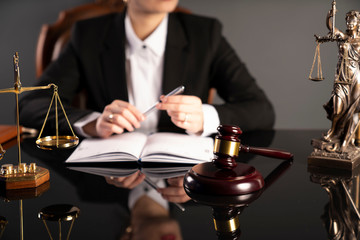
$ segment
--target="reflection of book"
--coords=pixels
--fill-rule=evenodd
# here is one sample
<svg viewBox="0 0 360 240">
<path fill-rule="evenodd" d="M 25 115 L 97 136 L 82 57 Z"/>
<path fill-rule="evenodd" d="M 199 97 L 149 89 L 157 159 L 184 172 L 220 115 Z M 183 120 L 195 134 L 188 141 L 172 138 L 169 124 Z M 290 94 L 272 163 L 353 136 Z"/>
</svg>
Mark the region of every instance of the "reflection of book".
<svg viewBox="0 0 360 240">
<path fill-rule="evenodd" d="M 73 170 L 87 173 L 107 177 L 123 177 L 128 176 L 134 173 L 140 169 L 142 173 L 149 177 L 153 177 L 163 179 L 181 176 L 183 176 L 191 169 L 192 165 L 181 165 L 177 164 L 172 166 L 162 166 L 154 167 L 156 166 L 139 168 L 134 167 L 132 168 L 115 166 L 117 167 L 102 167 L 80 166 L 74 166 L 74 165 L 67 167 L 72 170 Z"/>
<path fill-rule="evenodd" d="M 96 163 L 113 162 L 166 163 L 174 163 L 195 164 L 211 160 L 213 156 L 213 138 L 208 138 L 175 133 L 157 133 L 149 135 L 138 132 L 131 132 L 112 136 L 106 139 L 99 139 L 95 138 L 83 140 L 77 148 L 66 161 L 68 163 Z"/>
</svg>

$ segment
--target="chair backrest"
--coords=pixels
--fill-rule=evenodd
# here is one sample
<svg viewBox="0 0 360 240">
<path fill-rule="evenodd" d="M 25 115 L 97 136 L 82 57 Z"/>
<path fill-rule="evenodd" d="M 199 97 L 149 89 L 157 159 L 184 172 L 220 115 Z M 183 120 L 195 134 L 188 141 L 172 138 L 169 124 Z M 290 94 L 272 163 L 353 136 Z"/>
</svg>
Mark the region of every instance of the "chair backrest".
<svg viewBox="0 0 360 240">
<path fill-rule="evenodd" d="M 75 22 L 80 20 L 99 16 L 114 12 L 118 12 L 123 10 L 124 6 L 121 0 L 119 3 L 115 4 L 104 3 L 100 2 L 85 4 L 71 9 L 60 12 L 59 16 L 57 20 L 54 24 L 45 24 L 42 26 L 38 40 L 36 52 L 36 74 L 38 78 L 50 63 L 58 57 L 60 52 L 68 41 L 70 37 L 71 28 Z"/>
</svg>

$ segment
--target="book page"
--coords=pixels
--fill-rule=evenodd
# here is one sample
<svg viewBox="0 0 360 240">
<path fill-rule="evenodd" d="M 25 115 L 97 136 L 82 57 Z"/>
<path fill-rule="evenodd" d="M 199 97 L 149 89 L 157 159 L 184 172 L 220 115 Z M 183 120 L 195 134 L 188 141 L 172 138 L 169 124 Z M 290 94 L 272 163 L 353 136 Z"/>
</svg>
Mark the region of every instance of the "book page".
<svg viewBox="0 0 360 240">
<path fill-rule="evenodd" d="M 145 144 L 147 136 L 143 133 L 139 132 L 133 132 L 129 133 L 125 133 L 118 135 L 114 135 L 108 138 L 103 139 L 99 138 L 94 138 L 84 139 L 66 161 L 66 162 L 70 163 L 81 162 L 103 162 L 126 161 L 136 161 L 139 159 L 142 149 Z"/>
<path fill-rule="evenodd" d="M 183 134 L 175 133 L 156 133 L 149 136 L 145 146 L 141 155 L 141 162 L 156 162 L 177 163 L 196 164 L 202 162 L 211 161 L 213 157 L 213 139 L 209 137 L 202 137 Z"/>
</svg>

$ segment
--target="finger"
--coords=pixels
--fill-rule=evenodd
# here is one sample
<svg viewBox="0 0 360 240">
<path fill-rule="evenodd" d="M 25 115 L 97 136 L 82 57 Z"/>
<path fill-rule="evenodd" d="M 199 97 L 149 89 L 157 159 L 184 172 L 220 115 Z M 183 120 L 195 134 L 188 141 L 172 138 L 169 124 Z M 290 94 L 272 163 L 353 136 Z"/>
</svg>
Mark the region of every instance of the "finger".
<svg viewBox="0 0 360 240">
<path fill-rule="evenodd" d="M 131 132 L 132 131 L 134 131 L 134 127 L 133 126 L 128 120 L 128 119 L 121 115 L 116 114 L 115 116 L 114 114 L 114 119 L 113 124 L 118 126 Z"/>
<path fill-rule="evenodd" d="M 145 177 L 145 175 L 141 174 L 139 174 L 135 180 L 130 184 L 128 188 L 132 189 L 137 186 L 144 181 Z"/>
<path fill-rule="evenodd" d="M 122 183 L 123 187 L 128 188 L 132 188 L 136 186 L 137 185 L 133 184 L 139 182 L 139 171 L 137 171 L 137 172 L 127 177 L 124 178 L 126 179 L 123 179 Z"/>
<path fill-rule="evenodd" d="M 111 114 L 116 114 L 123 115 L 129 117 L 129 121 L 131 122 L 135 120 L 132 119 L 136 119 L 135 123 L 136 122 L 142 121 L 146 118 L 145 117 L 136 107 L 129 103 L 124 101 L 118 100 L 114 100 L 111 104 L 107 105 L 104 110 L 104 114 L 107 116 Z M 131 114 L 132 117 L 130 117 Z"/>
<path fill-rule="evenodd" d="M 170 202 L 179 203 L 183 203 L 188 201 L 192 199 L 187 195 L 182 195 L 180 196 L 170 196 L 162 197 L 166 200 Z"/>
<path fill-rule="evenodd" d="M 179 176 L 181 177 L 176 177 L 167 179 L 168 184 L 171 186 L 175 186 L 182 187 L 183 185 L 184 176 Z"/>
<path fill-rule="evenodd" d="M 202 113 L 169 113 L 171 120 L 176 126 L 189 130 L 194 128 L 195 129 L 202 128 L 203 120 L 203 118 Z"/>
<path fill-rule="evenodd" d="M 183 187 L 170 186 L 169 187 L 163 188 L 158 188 L 159 193 L 163 194 L 161 195 L 170 196 L 174 196 L 181 195 L 185 194 L 185 189 L 184 191 Z"/>
<path fill-rule="evenodd" d="M 122 127 L 127 129 L 129 131 L 133 131 L 133 127 L 138 128 L 140 127 L 140 123 L 144 118 L 144 116 L 140 113 L 139 117 L 137 114 L 139 113 L 137 109 L 135 107 L 127 108 L 122 104 L 118 103 L 120 104 L 113 104 L 109 106 L 107 106 L 105 110 L 103 115 L 107 116 L 106 119 L 109 122 L 117 124 Z M 110 116 L 113 118 L 109 119 L 109 117 Z M 130 106 L 130 104 L 127 105 Z"/>
<path fill-rule="evenodd" d="M 139 175 L 139 171 L 137 171 L 137 172 L 129 176 L 125 177 L 105 177 L 106 182 L 117 187 L 126 188 L 132 189 L 143 181 L 144 177 Z"/>
<path fill-rule="evenodd" d="M 170 103 L 174 103 L 191 104 L 189 105 L 196 104 L 201 104 L 201 100 L 200 98 L 196 96 L 182 95 L 175 95 L 171 96 L 165 97 L 160 98 L 161 102 L 163 103 L 172 104 Z"/>
<path fill-rule="evenodd" d="M 143 114 L 133 105 L 127 102 L 121 101 L 115 101 L 114 104 L 116 106 L 115 113 L 122 113 L 126 108 L 137 120 L 138 121 L 143 121 L 145 118 Z"/>
<path fill-rule="evenodd" d="M 100 137 L 105 138 L 111 136 L 113 133 L 120 134 L 124 131 L 121 127 L 117 125 L 104 120 L 104 117 L 100 117 L 97 122 L 96 125 L 96 130 L 99 136 Z"/>
<path fill-rule="evenodd" d="M 201 108 L 202 103 L 200 98 L 193 96 L 177 95 L 179 96 L 171 96 L 163 99 L 165 100 L 163 101 L 157 105 L 157 108 L 161 110 L 166 110 L 182 112 L 191 112 L 195 109 Z"/>
<path fill-rule="evenodd" d="M 105 177 L 105 181 L 109 184 L 114 184 L 112 183 L 113 181 L 113 177 Z"/>
<path fill-rule="evenodd" d="M 187 195 L 182 187 L 169 187 L 165 188 L 159 188 L 158 191 L 162 196 L 165 200 L 172 202 L 185 202 L 191 199 L 190 198 L 188 195 Z"/>
<path fill-rule="evenodd" d="M 199 118 L 198 113 L 192 112 L 194 113 L 185 112 L 181 112 L 167 111 L 169 116 L 170 116 L 172 120 L 182 122 L 187 122 L 187 123 L 191 122 L 195 122 L 200 119 Z"/>
<path fill-rule="evenodd" d="M 164 110 L 174 112 L 187 112 L 194 111 L 194 105 L 189 104 L 177 103 L 159 103 L 157 106 L 158 109 L 160 110 Z"/>
<path fill-rule="evenodd" d="M 105 177 L 106 182 L 111 185 L 113 185 L 117 187 L 123 187 L 122 184 L 122 182 L 125 177 Z"/>
<path fill-rule="evenodd" d="M 121 114 L 130 124 L 136 128 L 140 128 L 140 122 L 134 113 L 128 109 L 123 109 L 122 113 Z"/>
</svg>

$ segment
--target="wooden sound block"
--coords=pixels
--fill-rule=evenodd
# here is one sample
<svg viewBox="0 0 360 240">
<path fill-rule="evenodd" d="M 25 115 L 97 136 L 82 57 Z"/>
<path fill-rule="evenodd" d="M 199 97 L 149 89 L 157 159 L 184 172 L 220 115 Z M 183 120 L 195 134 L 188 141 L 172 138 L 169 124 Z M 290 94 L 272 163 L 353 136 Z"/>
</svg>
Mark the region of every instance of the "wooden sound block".
<svg viewBox="0 0 360 240">
<path fill-rule="evenodd" d="M 9 189 L 18 189 L 33 188 L 37 187 L 46 182 L 50 180 L 50 175 L 48 169 L 47 169 L 37 166 L 35 172 L 33 173 L 20 173 L 6 174 L 0 175 L 0 184 L 2 188 Z"/>
<path fill-rule="evenodd" d="M 185 187 L 187 191 L 197 194 L 201 194 L 218 196 L 241 195 L 252 193 L 262 189 L 264 185 L 264 181 L 262 175 L 253 167 L 249 165 L 238 162 L 236 167 L 232 169 L 220 169 L 213 163 L 208 162 L 194 166 L 185 176 Z"/>
</svg>

